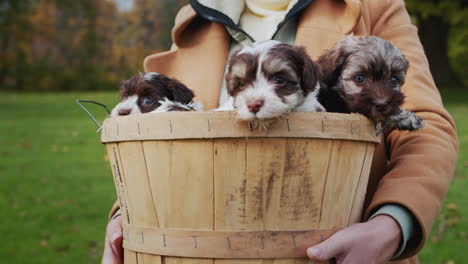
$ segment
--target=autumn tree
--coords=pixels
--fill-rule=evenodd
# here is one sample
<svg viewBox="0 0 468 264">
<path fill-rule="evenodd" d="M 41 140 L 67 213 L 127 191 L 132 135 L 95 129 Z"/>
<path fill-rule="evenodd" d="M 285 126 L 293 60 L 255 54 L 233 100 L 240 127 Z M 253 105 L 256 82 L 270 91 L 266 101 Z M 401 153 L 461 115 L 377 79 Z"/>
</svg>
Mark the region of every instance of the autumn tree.
<svg viewBox="0 0 468 264">
<path fill-rule="evenodd" d="M 99 90 L 108 89 L 117 90 L 121 81 L 142 70 L 143 59 L 149 54 L 168 49 L 171 43 L 170 32 L 177 11 L 187 0 L 134 0 L 132 10 L 119 10 L 114 0 L 1 0 L 0 10 L 0 89 L 40 91 L 63 90 Z"/>
<path fill-rule="evenodd" d="M 27 64 L 27 52 L 29 44 L 31 40 L 30 35 L 25 33 L 30 31 L 31 24 L 29 20 L 29 16 L 32 11 L 32 6 L 37 2 L 33 0 L 3 0 L 0 6 L 0 79 L 0 85 L 8 83 L 11 86 L 16 85 L 22 87 L 24 77 L 22 75 L 26 69 L 25 68 Z"/>
<path fill-rule="evenodd" d="M 171 30 L 173 26 L 175 16 L 178 10 L 186 1 L 162 0 L 155 0 L 151 1 L 145 0 L 134 0 L 134 6 L 132 10 L 126 14 L 127 26 L 122 36 L 123 40 L 122 45 L 127 50 L 130 64 L 136 68 L 141 69 L 144 57 L 152 53 L 169 49 L 171 42 Z"/>
</svg>

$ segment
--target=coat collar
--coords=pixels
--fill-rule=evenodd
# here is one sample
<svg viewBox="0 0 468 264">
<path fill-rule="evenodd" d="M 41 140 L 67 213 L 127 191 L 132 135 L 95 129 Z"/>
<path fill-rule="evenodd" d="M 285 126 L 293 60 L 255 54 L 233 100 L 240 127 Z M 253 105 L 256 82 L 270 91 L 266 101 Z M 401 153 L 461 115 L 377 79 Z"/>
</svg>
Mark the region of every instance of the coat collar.
<svg viewBox="0 0 468 264">
<path fill-rule="evenodd" d="M 361 16 L 361 0 L 341 0 L 337 1 L 323 0 L 315 0 L 306 11 L 310 12 L 309 17 L 316 22 L 313 24 L 320 24 L 319 26 L 325 27 L 330 24 L 339 31 L 344 34 L 352 33 L 359 21 Z M 183 7 L 176 18 L 175 25 L 172 31 L 172 37 L 173 41 L 177 46 L 182 47 L 184 46 L 184 42 L 183 33 L 187 28 L 198 16 L 196 11 L 189 4 L 188 6 Z M 325 7 L 338 17 L 322 16 L 324 15 L 320 13 L 321 7 Z"/>
<path fill-rule="evenodd" d="M 228 17 L 237 25 L 239 21 L 243 11 L 245 7 L 245 0 L 193 0 L 189 2 L 193 5 L 194 4 L 200 4 L 208 8 L 210 8 L 219 11 L 224 14 Z"/>
</svg>

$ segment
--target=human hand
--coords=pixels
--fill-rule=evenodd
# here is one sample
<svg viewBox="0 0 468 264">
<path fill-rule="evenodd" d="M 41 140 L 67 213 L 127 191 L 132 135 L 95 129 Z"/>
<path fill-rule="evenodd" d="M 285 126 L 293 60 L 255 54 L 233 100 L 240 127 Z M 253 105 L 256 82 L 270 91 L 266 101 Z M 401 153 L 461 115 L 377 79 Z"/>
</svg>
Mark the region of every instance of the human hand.
<svg viewBox="0 0 468 264">
<path fill-rule="evenodd" d="M 107 226 L 106 233 L 102 263 L 103 264 L 123 264 L 123 255 L 122 242 L 123 238 L 122 233 L 122 215 L 117 216 L 112 218 L 112 219 Z"/>
<path fill-rule="evenodd" d="M 323 242 L 307 250 L 307 254 L 310 259 L 317 261 L 326 261 L 335 258 L 337 264 L 360 264 L 364 263 L 375 264 L 381 264 L 388 263 L 391 258 L 398 248 L 402 236 L 400 228 L 398 224 L 392 217 L 385 215 L 379 215 L 367 222 L 355 224 L 341 230 Z"/>
</svg>

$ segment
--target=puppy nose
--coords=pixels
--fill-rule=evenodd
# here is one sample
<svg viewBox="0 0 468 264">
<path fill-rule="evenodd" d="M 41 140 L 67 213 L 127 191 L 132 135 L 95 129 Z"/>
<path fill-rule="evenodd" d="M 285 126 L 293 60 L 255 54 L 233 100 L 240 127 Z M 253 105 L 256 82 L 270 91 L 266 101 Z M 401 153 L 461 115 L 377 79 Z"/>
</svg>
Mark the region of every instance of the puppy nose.
<svg viewBox="0 0 468 264">
<path fill-rule="evenodd" d="M 254 102 L 250 103 L 247 105 L 250 112 L 255 113 L 259 112 L 264 103 L 264 100 L 255 100 Z"/>
<path fill-rule="evenodd" d="M 386 112 L 389 107 L 388 104 L 388 102 L 384 101 L 380 101 L 382 102 L 375 102 L 375 106 L 376 110 L 383 113 L 384 112 Z"/>
<path fill-rule="evenodd" d="M 131 109 L 119 109 L 118 114 L 120 115 L 118 116 L 122 116 L 129 115 L 131 113 Z"/>
</svg>

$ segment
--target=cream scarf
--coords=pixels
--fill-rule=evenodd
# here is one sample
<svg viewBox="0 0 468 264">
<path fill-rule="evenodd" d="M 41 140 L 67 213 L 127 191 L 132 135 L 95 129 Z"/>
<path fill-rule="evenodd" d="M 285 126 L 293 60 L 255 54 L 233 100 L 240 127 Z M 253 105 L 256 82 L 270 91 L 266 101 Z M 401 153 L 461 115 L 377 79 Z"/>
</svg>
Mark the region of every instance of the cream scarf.
<svg viewBox="0 0 468 264">
<path fill-rule="evenodd" d="M 299 0 L 199 0 L 200 3 L 206 6 L 217 10 L 225 14 L 230 18 L 257 41 L 266 40 L 270 39 L 276 31 L 278 24 L 283 21 L 287 13 Z"/>
</svg>

